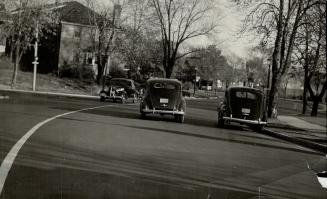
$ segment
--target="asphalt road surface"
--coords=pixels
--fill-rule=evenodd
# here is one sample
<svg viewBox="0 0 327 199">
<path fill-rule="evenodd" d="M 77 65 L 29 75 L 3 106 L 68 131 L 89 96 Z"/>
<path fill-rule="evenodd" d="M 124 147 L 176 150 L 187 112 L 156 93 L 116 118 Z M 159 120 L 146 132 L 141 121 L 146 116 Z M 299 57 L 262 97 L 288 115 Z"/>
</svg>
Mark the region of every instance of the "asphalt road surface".
<svg viewBox="0 0 327 199">
<path fill-rule="evenodd" d="M 223 129 L 216 128 L 216 100 L 199 100 L 187 101 L 187 113 L 184 124 L 175 123 L 171 117 L 154 117 L 150 116 L 146 119 L 140 119 L 137 104 L 116 104 L 108 102 L 102 103 L 98 101 L 55 97 L 44 97 L 29 95 L 17 95 L 11 94 L 9 99 L 0 99 L 0 148 L 1 176 L 0 181 L 3 185 L 0 195 L 0 199 L 41 198 L 63 198 L 72 199 L 95 198 L 107 199 L 168 198 L 233 198 L 327 198 L 327 191 L 322 189 L 313 172 L 307 168 L 307 162 L 313 163 L 319 161 L 323 155 L 287 142 L 254 132 L 244 126 L 233 126 Z M 86 108 L 94 108 L 75 112 L 71 112 Z"/>
</svg>

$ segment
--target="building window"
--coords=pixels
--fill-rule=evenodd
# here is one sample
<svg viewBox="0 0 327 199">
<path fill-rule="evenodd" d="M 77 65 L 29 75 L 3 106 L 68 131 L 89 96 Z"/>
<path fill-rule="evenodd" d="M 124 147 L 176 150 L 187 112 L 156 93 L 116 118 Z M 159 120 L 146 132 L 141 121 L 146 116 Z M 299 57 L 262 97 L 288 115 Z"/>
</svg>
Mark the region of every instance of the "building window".
<svg viewBox="0 0 327 199">
<path fill-rule="evenodd" d="M 76 26 L 75 28 L 74 26 L 74 37 L 77 38 L 81 38 L 81 36 L 82 28 L 80 26 Z"/>
</svg>

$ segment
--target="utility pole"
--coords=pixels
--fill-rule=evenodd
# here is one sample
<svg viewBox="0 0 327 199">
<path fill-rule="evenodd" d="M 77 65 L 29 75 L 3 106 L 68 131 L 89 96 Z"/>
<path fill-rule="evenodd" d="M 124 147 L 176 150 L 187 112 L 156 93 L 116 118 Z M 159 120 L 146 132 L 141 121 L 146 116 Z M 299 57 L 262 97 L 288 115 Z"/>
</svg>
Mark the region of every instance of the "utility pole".
<svg viewBox="0 0 327 199">
<path fill-rule="evenodd" d="M 36 30 L 34 50 L 35 50 L 34 53 L 34 61 L 31 63 L 34 65 L 33 72 L 33 91 L 37 90 L 36 89 L 36 81 L 37 65 L 39 64 L 38 61 L 38 40 L 39 24 L 37 20 L 36 25 Z"/>
<path fill-rule="evenodd" d="M 268 108 L 269 97 L 270 87 L 270 80 L 271 66 L 271 58 L 268 58 L 268 74 L 267 87 L 266 102 L 267 110 Z"/>
<path fill-rule="evenodd" d="M 197 77 L 197 69 L 195 66 L 195 74 L 194 85 L 194 89 L 193 96 L 195 96 L 196 87 Z"/>
</svg>

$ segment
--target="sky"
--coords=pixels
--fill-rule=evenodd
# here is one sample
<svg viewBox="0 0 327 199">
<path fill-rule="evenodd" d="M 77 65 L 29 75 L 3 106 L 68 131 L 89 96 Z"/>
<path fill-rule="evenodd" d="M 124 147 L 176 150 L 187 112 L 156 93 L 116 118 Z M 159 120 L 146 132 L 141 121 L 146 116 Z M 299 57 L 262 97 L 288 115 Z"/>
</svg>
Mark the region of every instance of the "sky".
<svg viewBox="0 0 327 199">
<path fill-rule="evenodd" d="M 215 0 L 216 8 L 215 8 L 221 17 L 218 28 L 218 33 L 216 33 L 207 37 L 198 38 L 192 42 L 196 44 L 202 45 L 211 44 L 215 44 L 222 49 L 223 54 L 234 54 L 241 57 L 246 58 L 248 55 L 248 49 L 252 47 L 257 43 L 256 40 L 248 35 L 241 35 L 240 30 L 242 26 L 242 20 L 245 14 L 238 9 L 232 4 L 230 0 Z"/>
<path fill-rule="evenodd" d="M 245 14 L 239 10 L 232 4 L 231 0 L 214 0 L 216 5 L 215 10 L 216 14 L 220 16 L 219 21 L 219 25 L 217 29 L 218 33 L 213 33 L 212 35 L 203 37 L 198 37 L 188 42 L 193 45 L 200 46 L 215 44 L 219 48 L 222 50 L 223 54 L 234 54 L 241 57 L 246 58 L 248 55 L 248 49 L 255 45 L 255 40 L 245 35 L 241 36 L 238 34 L 242 25 L 242 19 Z M 109 2 L 109 0 L 97 0 L 103 3 Z M 115 1 L 122 1 L 120 0 L 112 0 Z"/>
<path fill-rule="evenodd" d="M 232 4 L 231 0 L 214 0 L 215 4 L 215 15 L 220 16 L 220 18 L 216 17 L 219 22 L 219 25 L 217 29 L 218 32 L 210 35 L 211 36 L 198 37 L 187 42 L 190 44 L 197 46 L 204 46 L 213 44 L 222 50 L 222 53 L 229 55 L 234 54 L 240 57 L 244 58 L 248 57 L 248 49 L 255 45 L 256 41 L 248 36 L 241 36 L 238 34 L 242 25 L 242 19 L 245 14 L 239 10 Z M 124 0 L 95 0 L 103 4 L 108 4 L 113 1 L 120 2 Z M 78 0 L 82 2 L 84 0 Z M 215 20 L 215 17 L 212 18 Z"/>
</svg>

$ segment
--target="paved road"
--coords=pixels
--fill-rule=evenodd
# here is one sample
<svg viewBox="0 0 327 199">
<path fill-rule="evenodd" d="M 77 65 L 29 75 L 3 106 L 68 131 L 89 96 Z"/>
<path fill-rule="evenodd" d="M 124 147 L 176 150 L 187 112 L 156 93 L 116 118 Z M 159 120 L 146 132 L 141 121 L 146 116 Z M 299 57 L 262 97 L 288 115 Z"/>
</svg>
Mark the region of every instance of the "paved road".
<svg viewBox="0 0 327 199">
<path fill-rule="evenodd" d="M 10 199 L 23 198 L 66 198 L 70 199 L 97 198 L 205 198 L 327 198 L 327 191 L 322 189 L 312 171 L 307 169 L 307 162 L 318 162 L 322 155 L 304 148 L 254 132 L 244 127 L 232 126 L 227 129 L 216 129 L 215 101 L 189 101 L 185 124 L 175 123 L 171 118 L 149 117 L 145 120 L 140 119 L 137 105 L 129 104 L 124 105 L 87 100 L 21 95 L 0 100 L 0 161 L 4 166 L 9 164 L 4 160 L 13 146 L 33 127 L 41 122 L 54 116 L 81 109 L 106 105 L 109 106 L 68 114 L 51 120 L 41 126 L 22 144 L 21 150 L 16 150 L 17 154 L 6 178 L 0 180 L 5 182 L 0 198 Z"/>
</svg>

